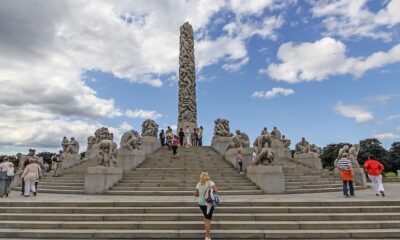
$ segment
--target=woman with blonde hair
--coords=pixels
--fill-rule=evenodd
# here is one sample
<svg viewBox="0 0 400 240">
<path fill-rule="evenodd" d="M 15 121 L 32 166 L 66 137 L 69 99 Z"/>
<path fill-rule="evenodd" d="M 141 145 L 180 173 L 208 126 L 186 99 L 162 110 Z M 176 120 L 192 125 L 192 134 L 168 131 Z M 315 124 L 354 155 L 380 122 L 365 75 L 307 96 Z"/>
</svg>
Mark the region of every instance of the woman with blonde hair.
<svg viewBox="0 0 400 240">
<path fill-rule="evenodd" d="M 211 222 L 214 209 L 215 208 L 211 204 L 207 203 L 207 199 L 210 191 L 212 191 L 215 193 L 218 191 L 214 182 L 210 180 L 210 178 L 207 172 L 202 172 L 200 176 L 199 182 L 197 183 L 194 195 L 199 198 L 198 199 L 198 203 L 200 208 L 201 209 L 204 216 L 205 234 L 205 240 L 211 240 L 210 236 L 211 226 Z"/>
</svg>

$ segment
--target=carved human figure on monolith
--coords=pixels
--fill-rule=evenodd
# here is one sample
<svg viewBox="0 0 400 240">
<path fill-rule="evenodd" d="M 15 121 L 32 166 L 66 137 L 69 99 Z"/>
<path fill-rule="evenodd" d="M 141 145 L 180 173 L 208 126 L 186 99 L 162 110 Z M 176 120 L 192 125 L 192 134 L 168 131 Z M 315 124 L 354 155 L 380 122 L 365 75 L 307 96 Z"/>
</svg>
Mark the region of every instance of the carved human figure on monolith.
<svg viewBox="0 0 400 240">
<path fill-rule="evenodd" d="M 70 141 L 69 141 L 64 145 L 66 146 L 63 152 L 67 154 L 78 154 L 79 152 L 79 145 L 78 141 L 76 141 L 74 137 L 71 137 Z"/>
<path fill-rule="evenodd" d="M 282 135 L 282 139 L 281 140 L 283 144 L 283 145 L 285 148 L 289 148 L 289 147 L 291 143 L 292 142 L 288 139 L 286 139 L 285 135 Z"/>
<path fill-rule="evenodd" d="M 280 130 L 276 127 L 274 127 L 272 133 L 271 131 L 271 136 L 277 140 L 281 140 L 281 134 Z"/>
<path fill-rule="evenodd" d="M 351 160 L 353 168 L 359 168 L 360 166 L 357 160 L 358 155 L 360 150 L 360 148 L 359 144 L 354 144 L 349 150 L 348 155 L 348 159 Z"/>
<path fill-rule="evenodd" d="M 178 129 L 185 128 L 188 124 L 191 129 L 197 127 L 197 114 L 196 91 L 195 61 L 194 50 L 194 44 L 193 29 L 191 25 L 187 22 L 180 27 L 180 43 L 179 66 L 179 84 L 178 123 Z"/>
<path fill-rule="evenodd" d="M 148 136 L 157 138 L 158 130 L 158 126 L 154 120 L 148 119 L 142 123 L 142 136 Z"/>
</svg>

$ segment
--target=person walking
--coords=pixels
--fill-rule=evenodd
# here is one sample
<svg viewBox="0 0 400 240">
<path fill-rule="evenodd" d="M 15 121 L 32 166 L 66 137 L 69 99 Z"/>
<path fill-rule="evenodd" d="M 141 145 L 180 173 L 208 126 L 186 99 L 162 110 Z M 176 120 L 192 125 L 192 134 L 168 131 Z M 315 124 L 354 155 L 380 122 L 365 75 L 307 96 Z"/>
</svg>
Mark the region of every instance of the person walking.
<svg viewBox="0 0 400 240">
<path fill-rule="evenodd" d="M 174 136 L 171 128 L 168 125 L 168 129 L 166 135 L 168 150 L 171 150 L 173 137 Z"/>
<path fill-rule="evenodd" d="M 382 195 L 382 197 L 385 197 L 385 193 L 384 188 L 382 182 L 382 174 L 381 174 L 384 169 L 384 165 L 379 162 L 380 161 L 375 160 L 373 156 L 368 156 L 368 158 L 364 165 L 364 169 L 367 171 L 369 179 L 370 179 L 376 194 L 376 196 Z"/>
<path fill-rule="evenodd" d="M 5 163 L 5 159 L 1 158 L 0 161 L 0 197 L 2 198 L 5 196 L 6 190 L 7 170 L 7 166 L 8 166 L 6 162 Z"/>
<path fill-rule="evenodd" d="M 342 158 L 338 160 L 337 165 L 338 170 L 340 171 L 341 179 L 343 182 L 343 193 L 345 197 L 355 196 L 354 195 L 354 189 L 353 182 L 354 174 L 351 162 L 348 158 L 347 160 L 348 154 L 343 152 L 342 157 Z"/>
<path fill-rule="evenodd" d="M 162 147 L 165 146 L 165 134 L 163 129 L 162 129 L 159 135 L 160 143 Z"/>
<path fill-rule="evenodd" d="M 197 130 L 198 129 L 194 128 L 192 134 L 192 146 L 197 146 L 197 141 L 198 137 Z"/>
<path fill-rule="evenodd" d="M 207 201 L 208 195 L 209 195 L 211 191 L 215 193 L 219 192 L 218 191 L 216 186 L 214 182 L 210 180 L 210 178 L 207 172 L 202 172 L 199 181 L 196 186 L 194 195 L 199 198 L 198 199 L 198 203 L 201 210 L 203 214 L 204 218 L 205 236 L 205 240 L 211 240 L 210 236 L 211 230 L 211 224 L 214 208 L 214 206 L 210 205 Z"/>
<path fill-rule="evenodd" d="M 62 172 L 62 163 L 64 159 L 65 154 L 64 154 L 62 150 L 60 150 L 58 155 L 56 156 L 55 163 L 55 171 L 54 169 L 53 177 L 57 177 L 61 176 Z"/>
<path fill-rule="evenodd" d="M 28 164 L 29 166 L 29 161 L 30 157 L 27 157 L 21 166 L 19 166 L 19 168 L 17 172 L 18 175 L 20 175 L 21 181 L 21 196 L 24 196 L 25 190 L 25 182 L 23 176 L 22 178 L 22 174 L 27 166 Z"/>
<path fill-rule="evenodd" d="M 0 164 L 0 168 L 2 169 L 2 172 L 6 171 L 5 178 L 5 183 L 4 194 L 1 196 L 5 195 L 5 197 L 8 197 L 11 191 L 11 183 L 13 179 L 15 174 L 15 170 L 14 165 L 9 157 L 4 158 L 4 162 Z"/>
<path fill-rule="evenodd" d="M 190 128 L 191 127 L 187 126 L 185 131 L 186 145 L 185 143 L 186 147 L 192 146 L 191 143 L 191 133 Z"/>
<path fill-rule="evenodd" d="M 25 182 L 25 186 L 24 197 L 29 197 L 31 190 L 33 193 L 35 197 L 37 194 L 35 186 L 36 181 L 39 179 L 41 169 L 40 168 L 33 158 L 29 158 L 29 163 L 25 168 L 21 176 L 24 180 Z"/>
<path fill-rule="evenodd" d="M 202 142 L 203 132 L 203 128 L 201 125 L 200 128 L 198 130 L 198 146 L 202 146 Z"/>
<path fill-rule="evenodd" d="M 180 146 L 184 146 L 184 138 L 185 134 L 183 130 L 183 128 L 180 128 L 178 135 L 179 137 Z"/>
<path fill-rule="evenodd" d="M 238 152 L 236 156 L 236 161 L 239 167 L 239 170 L 240 174 L 243 174 L 243 169 L 242 171 L 243 163 L 243 156 L 240 149 L 239 151 L 238 149 Z"/>
<path fill-rule="evenodd" d="M 174 135 L 174 137 L 172 143 L 173 158 L 177 158 L 179 157 L 179 153 L 178 155 L 177 151 L 179 144 L 179 140 L 177 135 Z"/>
</svg>

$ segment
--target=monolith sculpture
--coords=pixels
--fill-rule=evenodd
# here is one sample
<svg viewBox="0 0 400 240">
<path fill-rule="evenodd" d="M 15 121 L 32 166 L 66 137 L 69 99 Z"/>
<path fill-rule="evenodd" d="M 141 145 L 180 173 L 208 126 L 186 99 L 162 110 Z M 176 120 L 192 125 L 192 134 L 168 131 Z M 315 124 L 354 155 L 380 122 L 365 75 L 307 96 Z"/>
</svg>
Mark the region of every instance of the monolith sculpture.
<svg viewBox="0 0 400 240">
<path fill-rule="evenodd" d="M 180 27 L 180 43 L 179 66 L 179 84 L 178 123 L 178 129 L 182 128 L 185 129 L 189 126 L 191 130 L 192 129 L 197 127 L 197 115 L 196 92 L 195 60 L 194 53 L 194 44 L 193 29 L 191 25 L 187 22 Z"/>
</svg>

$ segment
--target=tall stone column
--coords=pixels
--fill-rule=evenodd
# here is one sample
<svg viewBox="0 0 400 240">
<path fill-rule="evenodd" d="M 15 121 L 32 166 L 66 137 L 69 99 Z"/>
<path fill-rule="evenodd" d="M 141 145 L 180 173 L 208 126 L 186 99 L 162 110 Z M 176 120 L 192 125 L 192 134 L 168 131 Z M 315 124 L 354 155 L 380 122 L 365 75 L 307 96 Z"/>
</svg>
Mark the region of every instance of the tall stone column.
<svg viewBox="0 0 400 240">
<path fill-rule="evenodd" d="M 178 109 L 179 113 L 178 122 L 178 132 L 180 127 L 185 130 L 188 125 L 192 129 L 197 127 L 197 114 L 196 91 L 195 61 L 194 52 L 194 44 L 193 29 L 191 25 L 187 22 L 180 27 L 180 44 L 179 67 L 179 98 Z"/>
</svg>

